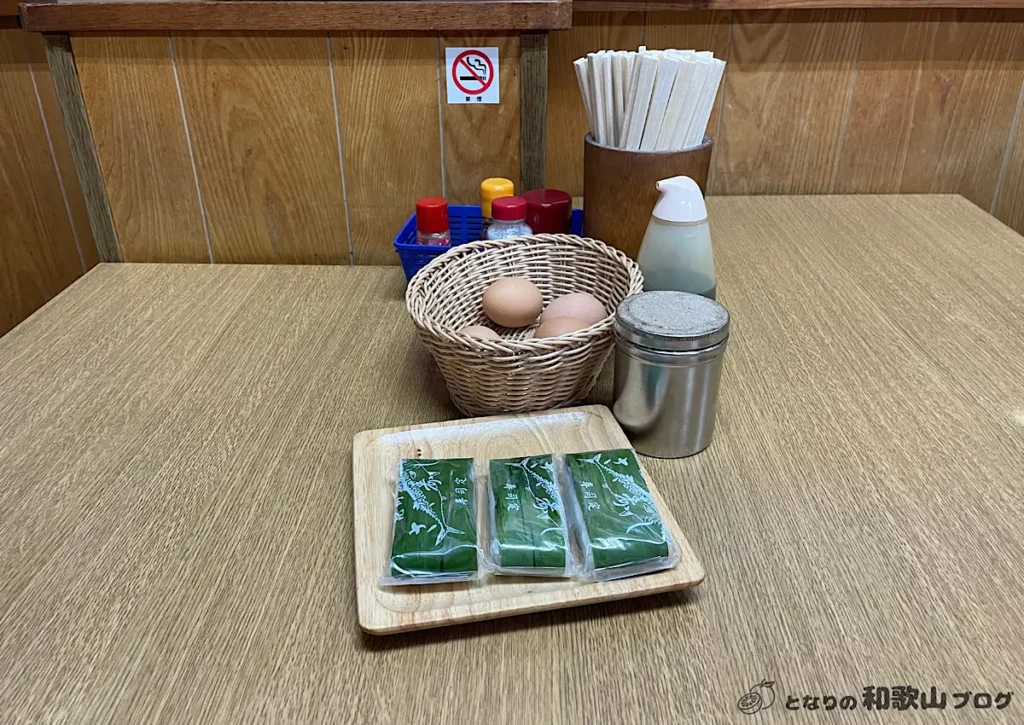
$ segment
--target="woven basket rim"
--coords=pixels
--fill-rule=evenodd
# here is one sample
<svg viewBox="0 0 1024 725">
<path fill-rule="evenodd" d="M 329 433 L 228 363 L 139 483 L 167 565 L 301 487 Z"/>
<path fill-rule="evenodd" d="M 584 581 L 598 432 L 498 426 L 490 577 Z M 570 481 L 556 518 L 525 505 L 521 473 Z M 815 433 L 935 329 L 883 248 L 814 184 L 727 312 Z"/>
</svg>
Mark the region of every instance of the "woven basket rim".
<svg viewBox="0 0 1024 725">
<path fill-rule="evenodd" d="M 409 282 L 405 295 L 407 309 L 416 327 L 427 334 L 481 352 L 491 353 L 491 357 L 500 360 L 502 356 L 518 356 L 524 353 L 538 354 L 550 353 L 579 346 L 599 339 L 614 326 L 614 311 L 603 319 L 585 328 L 553 338 L 533 338 L 526 340 L 486 340 L 459 334 L 455 329 L 435 324 L 423 313 L 418 303 L 424 296 L 421 291 L 433 275 L 452 260 L 479 250 L 500 249 L 523 243 L 533 244 L 554 243 L 584 247 L 622 265 L 629 278 L 629 288 L 625 296 L 629 297 L 643 291 L 643 277 L 638 265 L 624 253 L 602 241 L 570 234 L 534 234 L 499 240 L 483 240 L 455 246 L 420 269 Z"/>
</svg>

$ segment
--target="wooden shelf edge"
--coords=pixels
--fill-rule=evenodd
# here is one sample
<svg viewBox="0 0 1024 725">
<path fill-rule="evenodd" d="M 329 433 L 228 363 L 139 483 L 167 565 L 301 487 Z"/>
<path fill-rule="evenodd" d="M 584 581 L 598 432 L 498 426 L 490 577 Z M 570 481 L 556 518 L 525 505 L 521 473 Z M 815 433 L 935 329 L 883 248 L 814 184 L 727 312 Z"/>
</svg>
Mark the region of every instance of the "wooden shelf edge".
<svg viewBox="0 0 1024 725">
<path fill-rule="evenodd" d="M 680 10 L 706 10 L 729 11 L 842 9 L 903 9 L 926 8 L 965 9 L 1024 9 L 1024 0 L 575 0 L 573 8 L 574 14 L 605 12 Z"/>
<path fill-rule="evenodd" d="M 187 31 L 475 31 L 537 31 L 570 28 L 572 18 L 572 0 L 382 0 L 371 2 L 360 0 L 181 0 L 166 2 L 119 0 L 115 2 L 58 2 L 21 4 L 21 22 L 25 30 L 47 32 Z"/>
</svg>

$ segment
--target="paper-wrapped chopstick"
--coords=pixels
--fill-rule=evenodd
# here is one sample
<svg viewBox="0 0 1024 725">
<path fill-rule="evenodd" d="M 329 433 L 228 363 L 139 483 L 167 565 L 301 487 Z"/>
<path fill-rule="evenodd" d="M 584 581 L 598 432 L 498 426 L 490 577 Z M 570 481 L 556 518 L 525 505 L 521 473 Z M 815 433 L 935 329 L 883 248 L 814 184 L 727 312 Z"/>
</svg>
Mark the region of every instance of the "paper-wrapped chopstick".
<svg viewBox="0 0 1024 725">
<path fill-rule="evenodd" d="M 574 65 L 591 133 L 597 143 L 623 149 L 647 151 L 672 151 L 693 148 L 701 144 L 725 70 L 725 62 L 715 58 L 710 51 L 676 50 L 652 51 L 642 47 L 637 51 L 601 51 L 576 60 Z"/>
</svg>

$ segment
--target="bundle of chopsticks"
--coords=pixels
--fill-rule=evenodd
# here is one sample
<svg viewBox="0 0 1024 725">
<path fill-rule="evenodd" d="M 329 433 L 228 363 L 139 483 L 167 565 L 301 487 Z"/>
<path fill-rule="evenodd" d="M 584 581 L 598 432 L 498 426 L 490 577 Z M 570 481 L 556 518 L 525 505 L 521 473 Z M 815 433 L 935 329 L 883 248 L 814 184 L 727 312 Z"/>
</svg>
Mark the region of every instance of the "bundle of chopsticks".
<svg viewBox="0 0 1024 725">
<path fill-rule="evenodd" d="M 702 143 L 726 64 L 708 51 L 680 50 L 648 50 L 642 45 L 638 51 L 600 51 L 574 61 L 575 68 L 592 136 L 599 144 L 629 150 L 652 151 L 673 151 L 694 148 Z"/>
</svg>

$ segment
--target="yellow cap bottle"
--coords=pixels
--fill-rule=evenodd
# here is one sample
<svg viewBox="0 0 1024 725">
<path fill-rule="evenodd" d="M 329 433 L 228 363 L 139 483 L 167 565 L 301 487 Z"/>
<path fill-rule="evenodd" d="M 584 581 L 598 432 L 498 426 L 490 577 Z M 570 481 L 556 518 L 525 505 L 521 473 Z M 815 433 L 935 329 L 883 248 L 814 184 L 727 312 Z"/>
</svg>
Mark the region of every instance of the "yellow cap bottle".
<svg viewBox="0 0 1024 725">
<path fill-rule="evenodd" d="M 481 209 L 482 215 L 487 221 L 492 218 L 491 204 L 495 199 L 514 195 L 514 185 L 511 180 L 503 178 L 489 178 L 481 182 Z"/>
</svg>

